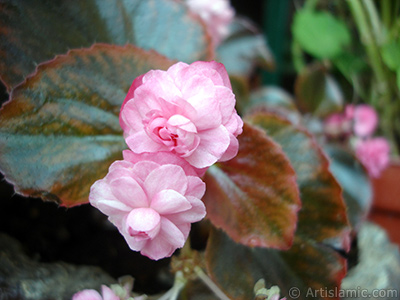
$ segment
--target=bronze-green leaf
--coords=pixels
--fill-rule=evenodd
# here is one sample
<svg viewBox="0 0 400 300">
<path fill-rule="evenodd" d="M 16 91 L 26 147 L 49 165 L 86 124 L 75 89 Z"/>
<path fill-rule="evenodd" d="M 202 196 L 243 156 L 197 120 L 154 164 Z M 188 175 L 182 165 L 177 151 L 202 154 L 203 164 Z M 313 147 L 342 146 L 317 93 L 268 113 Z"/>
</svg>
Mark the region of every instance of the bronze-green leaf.
<svg viewBox="0 0 400 300">
<path fill-rule="evenodd" d="M 277 115 L 260 111 L 245 118 L 249 123 L 260 128 L 270 137 L 281 146 L 284 152 L 288 157 L 297 175 L 297 181 L 300 191 L 302 206 L 298 216 L 298 224 L 292 247 L 288 250 L 279 250 L 260 248 L 251 248 L 237 243 L 221 231 L 213 229 L 206 249 L 206 262 L 209 273 L 212 278 L 224 291 L 232 299 L 252 299 L 252 287 L 259 279 L 264 278 L 268 288 L 277 284 L 281 289 L 282 295 L 290 299 L 339 299 L 335 295 L 329 296 L 325 293 L 337 290 L 346 272 L 346 262 L 336 250 L 346 251 L 349 247 L 349 227 L 346 215 L 346 210 L 341 193 L 341 188 L 329 170 L 328 160 L 310 134 L 303 129 L 297 127 Z M 301 294 L 293 294 L 293 289 L 298 289 Z M 219 214 L 223 214 L 223 206 Z"/>
<path fill-rule="evenodd" d="M 9 90 L 31 73 L 37 64 L 51 59 L 57 54 L 63 54 L 74 48 L 89 47 L 94 43 L 106 43 L 120 45 L 130 43 L 145 49 L 154 49 L 169 58 L 187 62 L 209 59 L 213 56 L 210 38 L 203 24 L 198 17 L 190 13 L 183 2 L 171 0 L 122 0 L 108 1 L 98 0 L 76 1 L 64 0 L 42 1 L 20 0 L 15 1 L 3 0 L 0 5 L 0 78 L 6 85 Z"/>
<path fill-rule="evenodd" d="M 311 113 L 318 116 L 323 117 L 341 110 L 343 106 L 343 95 L 340 87 L 333 77 L 328 74 L 326 69 L 323 65 L 315 64 L 304 69 L 300 75 L 296 78 L 295 87 L 295 96 L 300 110 L 305 113 Z"/>
<path fill-rule="evenodd" d="M 362 165 L 349 150 L 332 144 L 324 144 L 324 149 L 329 156 L 331 161 L 330 168 L 335 177 L 343 188 L 343 196 L 346 203 L 348 216 L 350 222 L 354 231 L 358 231 L 362 223 L 365 221 L 371 207 L 372 201 L 372 188 L 370 180 L 366 171 Z"/>
<path fill-rule="evenodd" d="M 267 113 L 259 113 L 249 116 L 247 119 L 250 123 L 264 129 L 268 136 L 281 145 L 285 153 L 288 157 L 296 172 L 298 185 L 300 189 L 302 204 L 302 208 L 299 214 L 299 224 L 296 235 L 322 243 L 327 243 L 339 249 L 349 249 L 348 239 L 349 227 L 346 213 L 346 209 L 342 195 L 342 189 L 332 174 L 329 169 L 329 163 L 327 158 L 312 136 L 306 131 L 293 125 L 279 116 Z"/>
<path fill-rule="evenodd" d="M 12 91 L 9 102 L 4 105 L 0 111 L 0 170 L 4 173 L 7 180 L 13 183 L 17 192 L 25 195 L 38 196 L 48 200 L 54 200 L 65 206 L 71 206 L 86 202 L 90 186 L 96 180 L 105 175 L 110 164 L 115 160 L 122 157 L 121 151 L 126 148 L 118 118 L 120 107 L 133 80 L 139 75 L 151 69 L 167 69 L 173 62 L 153 51 L 147 51 L 131 46 L 114 46 L 98 44 L 89 49 L 73 50 L 66 55 L 58 56 L 52 61 L 38 66 L 35 74 Z"/>
<path fill-rule="evenodd" d="M 245 245 L 254 246 L 271 247 L 281 249 L 288 249 L 291 245 L 297 221 L 297 212 L 300 207 L 299 195 L 294 172 L 286 156 L 282 151 L 281 147 L 266 136 L 264 132 L 245 123 L 244 131 L 239 137 L 239 153 L 235 158 L 227 162 L 212 166 L 207 173 L 205 179 L 207 189 L 204 199 L 207 209 L 207 215 L 213 224 L 227 232 L 232 239 Z"/>
<path fill-rule="evenodd" d="M 217 57 L 225 66 L 230 75 L 250 76 L 255 67 L 259 66 L 269 70 L 275 69 L 275 62 L 272 53 L 268 46 L 264 36 L 250 20 L 243 18 L 236 18 L 230 27 L 230 34 L 217 49 Z"/>
<path fill-rule="evenodd" d="M 236 243 L 220 230 L 212 229 L 209 239 L 206 252 L 206 259 L 208 272 L 212 278 L 232 300 L 242 300 L 253 299 L 253 286 L 261 278 L 265 279 L 267 289 L 276 284 L 281 289 L 281 297 L 295 300 L 318 299 L 340 299 L 334 295 L 328 296 L 328 292 L 338 294 L 338 287 L 346 272 L 346 261 L 339 254 L 329 247 L 311 241 L 296 239 L 291 249 L 287 251 L 259 248 L 252 248 Z"/>
</svg>

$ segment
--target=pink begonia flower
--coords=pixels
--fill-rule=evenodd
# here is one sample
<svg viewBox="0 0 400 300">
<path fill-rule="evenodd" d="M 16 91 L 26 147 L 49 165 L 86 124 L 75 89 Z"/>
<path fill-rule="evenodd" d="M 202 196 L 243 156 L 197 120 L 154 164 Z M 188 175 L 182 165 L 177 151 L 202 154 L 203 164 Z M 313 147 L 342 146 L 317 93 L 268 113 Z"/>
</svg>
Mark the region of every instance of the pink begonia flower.
<svg viewBox="0 0 400 300">
<path fill-rule="evenodd" d="M 72 300 L 120 300 L 120 297 L 117 296 L 113 291 L 113 290 L 108 287 L 104 285 L 102 285 L 102 295 L 99 294 L 96 290 L 90 289 L 83 290 L 74 294 L 72 298 Z"/>
<path fill-rule="evenodd" d="M 385 138 L 379 137 L 365 140 L 360 140 L 356 143 L 355 148 L 356 155 L 357 157 L 365 167 L 371 177 L 379 177 L 380 173 L 388 166 L 389 162 L 390 146 L 388 142 Z"/>
<path fill-rule="evenodd" d="M 167 71 L 153 70 L 135 79 L 122 105 L 120 116 L 120 123 L 125 135 L 126 143 L 133 152 L 138 153 L 168 151 L 183 158 L 197 169 L 204 169 L 219 161 L 225 161 L 234 157 L 238 151 L 238 141 L 236 137 L 242 132 L 243 122 L 235 110 L 235 99 L 226 69 L 222 64 L 215 62 L 203 62 L 199 61 L 190 65 L 180 62 L 170 67 Z"/>
<path fill-rule="evenodd" d="M 324 130 L 327 135 L 336 138 L 341 136 L 350 134 L 351 132 L 351 127 L 352 123 L 344 114 L 340 113 L 334 113 L 326 118 L 324 121 Z"/>
<path fill-rule="evenodd" d="M 230 0 L 186 0 L 187 4 L 190 10 L 194 13 L 200 16 L 205 23 L 208 31 L 212 38 L 213 42 L 216 48 L 228 35 L 229 33 L 229 26 L 233 20 L 235 13 L 234 9 L 230 4 Z"/>
<path fill-rule="evenodd" d="M 362 137 L 366 137 L 372 135 L 376 128 L 378 124 L 378 116 L 374 108 L 365 104 L 361 104 L 356 106 L 352 105 L 347 105 L 345 112 L 346 117 L 353 120 L 354 123 L 353 128 L 355 135 Z"/>
<path fill-rule="evenodd" d="M 155 260 L 171 256 L 176 249 L 183 247 L 190 231 L 191 223 L 199 221 L 205 216 L 205 207 L 201 199 L 205 192 L 205 185 L 197 175 L 195 171 L 186 161 L 171 153 L 165 152 L 136 154 L 126 149 L 123 153 L 124 160 L 115 162 L 110 166 L 109 171 L 105 178 L 95 182 L 91 188 L 89 198 L 90 203 L 108 216 L 110 221 L 116 226 L 125 239 L 132 250 L 141 252 L 141 254 Z"/>
</svg>

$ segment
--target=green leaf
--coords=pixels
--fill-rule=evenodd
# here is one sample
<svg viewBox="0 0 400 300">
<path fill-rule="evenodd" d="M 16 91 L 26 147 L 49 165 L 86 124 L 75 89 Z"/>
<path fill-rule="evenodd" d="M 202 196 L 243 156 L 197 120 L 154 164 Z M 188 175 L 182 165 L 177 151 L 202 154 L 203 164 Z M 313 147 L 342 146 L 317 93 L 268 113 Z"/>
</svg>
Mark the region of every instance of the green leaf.
<svg viewBox="0 0 400 300">
<path fill-rule="evenodd" d="M 299 218 L 293 246 L 287 251 L 246 247 L 236 243 L 220 231 L 212 231 L 206 250 L 206 259 L 207 267 L 211 277 L 226 293 L 232 299 L 251 299 L 253 286 L 257 280 L 264 277 L 268 286 L 277 285 L 281 288 L 282 294 L 290 299 L 296 299 L 289 292 L 292 287 L 299 287 L 301 295 L 298 299 L 319 299 L 318 294 L 315 298 L 315 291 L 322 288 L 329 290 L 340 287 L 340 283 L 346 272 L 346 262 L 334 249 L 349 250 L 349 227 L 346 216 L 346 210 L 341 193 L 341 188 L 329 170 L 328 160 L 310 134 L 275 115 L 267 113 L 256 113 L 246 118 L 250 123 L 261 128 L 275 141 L 279 143 L 295 169 L 302 202 L 302 208 L 299 213 Z M 339 299 L 332 296 L 330 299 Z"/>
<path fill-rule="evenodd" d="M 330 169 L 335 177 L 338 181 L 343 189 L 343 196 L 346 203 L 348 216 L 351 226 L 357 231 L 363 222 L 365 221 L 371 207 L 372 201 L 372 190 L 370 181 L 367 173 L 361 164 L 351 152 L 334 145 L 324 145 L 324 149 L 330 158 Z"/>
<path fill-rule="evenodd" d="M 134 78 L 152 69 L 165 69 L 172 64 L 169 60 L 153 51 L 148 52 L 130 45 L 123 47 L 100 44 L 88 49 L 70 51 L 67 55 L 57 56 L 54 60 L 39 66 L 35 74 L 13 90 L 10 101 L 4 105 L 0 112 L 0 168 L 7 180 L 14 184 L 16 192 L 26 195 L 39 196 L 46 200 L 53 200 L 65 206 L 72 206 L 86 202 L 91 184 L 106 174 L 109 166 L 113 161 L 122 157 L 121 152 L 126 147 L 119 124 L 118 116 L 121 105 Z"/>
<path fill-rule="evenodd" d="M 359 73 L 369 68 L 365 60 L 362 56 L 353 54 L 349 52 L 346 52 L 342 53 L 333 59 L 333 62 L 336 67 L 345 77 L 349 82 L 352 82 L 354 76 Z"/>
<path fill-rule="evenodd" d="M 227 70 L 230 75 L 242 75 L 250 76 L 255 66 L 259 66 L 271 70 L 274 68 L 275 64 L 272 54 L 262 33 L 258 31 L 254 24 L 253 24 L 247 19 L 236 18 L 231 26 L 231 30 L 230 34 L 217 49 L 217 57 L 220 62 L 224 64 Z"/>
<path fill-rule="evenodd" d="M 317 116 L 324 117 L 336 112 L 341 111 L 344 103 L 342 92 L 337 82 L 330 76 L 322 65 L 317 64 L 304 69 L 302 73 L 296 78 L 295 87 L 295 93 L 298 105 L 301 111 L 311 113 Z"/>
<path fill-rule="evenodd" d="M 304 50 L 315 57 L 323 59 L 331 59 L 340 54 L 344 51 L 345 47 L 349 45 L 351 41 L 351 36 L 346 24 L 329 13 L 312 11 L 307 9 L 301 9 L 295 14 L 292 29 L 294 37 Z"/>
<path fill-rule="evenodd" d="M 396 81 L 398 89 L 400 90 L 400 67 L 396 72 Z"/>
<path fill-rule="evenodd" d="M 389 43 L 383 46 L 382 49 L 382 56 L 383 60 L 388 67 L 392 70 L 395 71 L 400 68 L 400 40 L 394 40 Z"/>
<path fill-rule="evenodd" d="M 184 3 L 171 0 L 123 0 L 107 1 L 99 0 L 79 1 L 57 0 L 53 1 L 9 0 L 3 0 L 0 4 L 0 66 L 0 77 L 9 90 L 24 79 L 24 77 L 33 72 L 37 64 L 51 59 L 57 54 L 63 54 L 73 48 L 89 47 L 94 43 L 100 42 L 121 45 L 128 43 L 134 44 L 144 49 L 154 49 L 172 59 L 189 62 L 209 59 L 213 56 L 210 38 L 199 18 L 190 13 Z"/>
<path fill-rule="evenodd" d="M 227 232 L 232 239 L 245 245 L 287 249 L 291 245 L 297 221 L 297 212 L 300 207 L 299 195 L 293 170 L 288 160 L 279 146 L 266 136 L 264 132 L 245 123 L 244 131 L 239 137 L 239 153 L 235 158 L 227 162 L 212 166 L 208 171 L 205 178 L 207 188 L 204 199 L 207 209 L 207 215 L 213 224 Z"/>
</svg>

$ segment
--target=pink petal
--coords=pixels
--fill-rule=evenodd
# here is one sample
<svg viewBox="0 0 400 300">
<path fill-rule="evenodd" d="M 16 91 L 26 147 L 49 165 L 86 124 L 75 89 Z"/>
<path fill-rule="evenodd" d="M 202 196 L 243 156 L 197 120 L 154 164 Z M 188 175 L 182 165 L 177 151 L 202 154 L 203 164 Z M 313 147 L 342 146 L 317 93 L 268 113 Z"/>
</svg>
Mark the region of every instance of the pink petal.
<svg viewBox="0 0 400 300">
<path fill-rule="evenodd" d="M 201 141 L 199 145 L 194 153 L 185 159 L 192 165 L 197 168 L 204 168 L 210 166 L 219 160 L 227 149 L 230 143 L 230 136 L 228 132 L 225 127 L 221 125 L 219 127 L 205 131 L 200 132 L 199 134 Z"/>
<path fill-rule="evenodd" d="M 163 190 L 157 193 L 151 202 L 150 207 L 157 211 L 159 214 L 164 215 L 168 214 L 177 213 L 188 210 L 192 207 L 190 203 L 186 198 L 176 191 L 167 189 L 168 190 Z"/>
<path fill-rule="evenodd" d="M 176 249 L 183 247 L 186 240 L 184 235 L 179 229 L 179 228 L 166 218 L 162 217 L 161 220 L 161 228 L 159 234 L 152 240 L 147 242 L 141 251 L 141 254 L 146 256 L 154 260 L 158 260 L 167 257 L 171 256 Z"/>
<path fill-rule="evenodd" d="M 182 70 L 186 69 L 189 65 L 185 63 L 181 62 L 178 62 L 170 67 L 167 71 L 168 74 L 173 78 L 177 78 L 177 74 Z"/>
<path fill-rule="evenodd" d="M 232 89 L 232 87 L 230 81 L 229 76 L 224 65 L 215 61 L 206 62 L 202 61 L 193 62 L 190 66 L 197 69 L 197 70 L 208 69 L 210 68 L 216 70 L 222 80 L 224 86 L 228 87 L 228 88 Z M 212 78 L 218 83 L 217 79 Z"/>
<path fill-rule="evenodd" d="M 196 133 L 197 131 L 197 130 L 194 124 L 190 120 L 185 117 L 181 115 L 172 115 L 168 120 L 168 125 L 178 127 L 186 131 Z"/>
<path fill-rule="evenodd" d="M 167 151 L 168 150 L 163 144 L 155 142 L 149 137 L 145 131 L 141 131 L 129 136 L 126 138 L 126 142 L 130 149 L 134 152 L 140 154 L 140 153 L 149 152 Z"/>
<path fill-rule="evenodd" d="M 148 238 L 152 239 L 159 233 L 160 227 L 160 222 L 161 218 L 159 214 L 154 209 L 150 208 L 138 208 L 131 211 L 126 219 L 125 225 L 125 229 L 127 233 L 134 237 L 137 235 L 144 235 Z M 140 238 L 137 240 L 141 240 Z"/>
<path fill-rule="evenodd" d="M 222 124 L 224 124 L 228 123 L 228 122 L 232 116 L 233 112 L 235 112 L 236 114 L 235 107 L 236 101 L 235 96 L 232 91 L 232 90 L 224 86 L 220 86 L 222 87 L 216 87 L 216 91 L 215 95 L 216 99 L 218 99 L 220 106 L 220 110 L 222 118 Z"/>
<path fill-rule="evenodd" d="M 155 169 L 161 166 L 160 165 L 160 164 L 150 161 L 144 160 L 136 163 L 131 170 L 141 181 L 143 183 L 149 174 Z"/>
<path fill-rule="evenodd" d="M 209 78 L 198 76 L 193 76 L 195 77 L 188 78 L 184 81 L 182 89 L 183 97 L 185 99 L 196 109 L 197 113 L 197 119 L 193 121 L 195 121 L 196 126 L 200 129 L 206 129 L 215 127 L 221 125 L 221 115 L 219 102 L 216 96 L 216 87 Z"/>
<path fill-rule="evenodd" d="M 148 242 L 152 242 L 149 240 L 138 240 L 131 236 L 124 230 L 120 230 L 121 235 L 122 234 L 130 249 L 134 251 L 141 251 L 141 250 Z"/>
<path fill-rule="evenodd" d="M 153 199 L 157 193 L 163 190 L 167 189 L 171 189 L 176 191 L 181 194 L 185 194 L 187 187 L 187 178 L 183 170 L 180 166 L 167 164 L 169 165 L 163 165 L 156 169 L 151 172 L 144 182 L 144 186 L 149 199 Z"/>
<path fill-rule="evenodd" d="M 72 300 L 103 300 L 101 296 L 96 290 L 90 289 L 86 289 L 74 294 L 72 298 Z"/>
<path fill-rule="evenodd" d="M 180 166 L 184 170 L 186 175 L 190 175 L 194 176 L 197 175 L 197 170 L 194 169 L 187 161 L 180 157 L 176 155 L 169 152 L 165 152 L 147 153 L 137 154 L 129 150 L 124 150 L 123 153 L 124 159 L 129 161 L 135 163 L 142 161 L 151 161 L 156 163 L 159 165 L 171 164 Z"/>
<path fill-rule="evenodd" d="M 239 143 L 236 137 L 231 134 L 230 135 L 230 143 L 227 149 L 220 159 L 218 160 L 222 162 L 224 161 L 227 161 L 235 157 L 238 153 L 239 147 Z"/>
<path fill-rule="evenodd" d="M 143 78 L 143 83 L 142 87 L 146 87 L 147 91 L 164 99 L 169 102 L 173 102 L 173 99 L 178 96 L 181 97 L 181 92 L 176 86 L 174 80 L 166 71 L 158 70 L 151 70 L 147 72 Z M 136 92 L 135 97 L 142 97 L 138 92 L 139 88 Z"/>
<path fill-rule="evenodd" d="M 190 196 L 195 197 L 199 199 L 201 199 L 204 195 L 206 188 L 206 186 L 204 182 L 198 177 L 192 176 L 188 176 L 188 186 L 185 196 Z"/>
<path fill-rule="evenodd" d="M 131 134 L 138 131 L 143 129 L 143 125 L 142 120 L 144 117 L 138 110 L 135 101 L 135 99 L 130 99 L 126 104 L 122 110 L 121 108 L 120 117 L 120 124 L 125 134 Z"/>
<path fill-rule="evenodd" d="M 89 197 L 89 201 L 91 205 L 99 209 L 103 213 L 107 215 L 124 214 L 132 209 L 128 206 L 121 202 L 112 194 L 111 189 L 108 183 L 103 179 L 95 182 L 91 187 Z"/>
<path fill-rule="evenodd" d="M 121 106 L 121 110 L 123 109 L 127 101 L 128 101 L 133 98 L 134 98 L 134 93 L 137 88 L 141 85 L 142 85 L 143 81 L 142 81 L 144 74 L 143 74 L 139 76 L 132 82 L 132 84 L 129 89 L 127 94 L 122 105 Z"/>
<path fill-rule="evenodd" d="M 206 214 L 206 210 L 205 206 L 203 202 L 197 198 L 191 197 L 190 196 L 186 198 L 191 202 L 192 208 L 189 210 L 184 212 L 173 214 L 166 216 L 165 217 L 175 224 L 182 224 L 186 223 L 188 224 L 200 221 L 204 218 Z"/>
<path fill-rule="evenodd" d="M 376 128 L 378 124 L 378 116 L 374 108 L 368 105 L 362 105 L 364 104 L 356 106 L 356 107 L 354 111 L 354 131 L 356 135 L 364 137 L 367 136 L 372 135 Z"/>
<path fill-rule="evenodd" d="M 102 285 L 102 292 L 103 300 L 120 300 L 120 299 L 113 291 L 113 290 L 108 287 L 104 285 Z"/>
<path fill-rule="evenodd" d="M 149 205 L 146 194 L 143 190 L 141 186 L 134 179 L 127 177 L 120 177 L 110 182 L 110 186 L 113 193 L 116 198 L 123 203 L 133 208 L 143 207 L 147 207 Z"/>
</svg>

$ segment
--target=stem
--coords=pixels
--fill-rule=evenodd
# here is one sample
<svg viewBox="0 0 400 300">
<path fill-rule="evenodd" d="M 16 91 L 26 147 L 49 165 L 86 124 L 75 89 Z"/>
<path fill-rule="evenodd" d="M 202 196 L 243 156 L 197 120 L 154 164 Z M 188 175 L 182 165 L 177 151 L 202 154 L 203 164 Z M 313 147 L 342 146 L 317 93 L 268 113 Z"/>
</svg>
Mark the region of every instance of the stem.
<svg viewBox="0 0 400 300">
<path fill-rule="evenodd" d="M 369 20 L 370 20 L 374 35 L 375 35 L 375 41 L 377 41 L 380 45 L 383 39 L 382 32 L 382 27 L 381 22 L 374 3 L 370 0 L 364 0 L 364 2 L 363 2 L 369 16 Z"/>
<path fill-rule="evenodd" d="M 298 42 L 294 41 L 292 41 L 291 50 L 293 65 L 297 73 L 301 73 L 301 71 L 305 68 L 306 64 L 304 60 L 303 52 Z"/>
<path fill-rule="evenodd" d="M 355 21 L 357 28 L 361 35 L 361 40 L 364 45 L 376 80 L 375 84 L 371 81 L 371 91 L 376 93 L 369 93 L 378 99 L 369 99 L 369 103 L 379 103 L 379 110 L 382 111 L 381 126 L 385 136 L 393 143 L 394 143 L 393 113 L 392 92 L 389 85 L 388 74 L 386 73 L 381 59 L 380 52 L 377 42 L 372 34 L 364 9 L 361 4 L 360 0 L 348 0 L 347 2 Z M 363 3 L 368 6 L 368 0 Z"/>
<path fill-rule="evenodd" d="M 347 2 L 349 5 L 357 26 L 358 30 L 361 35 L 361 39 L 366 48 L 367 54 L 369 58 L 372 68 L 377 78 L 379 86 L 383 85 L 382 87 L 383 91 L 386 84 L 386 77 L 380 58 L 379 50 L 371 33 L 367 19 L 365 15 L 364 10 L 361 4 L 360 0 L 348 0 Z"/>
<path fill-rule="evenodd" d="M 393 0 L 381 0 L 380 2 L 381 6 L 382 16 L 384 26 L 388 29 L 390 28 L 391 24 L 391 11 L 390 2 Z"/>
<path fill-rule="evenodd" d="M 307 9 L 314 10 L 317 4 L 317 2 L 320 0 L 307 0 L 305 3 L 304 8 Z"/>
<path fill-rule="evenodd" d="M 178 297 L 181 291 L 185 286 L 187 282 L 187 281 L 184 277 L 182 272 L 181 271 L 177 271 L 175 275 L 175 278 L 174 283 L 171 289 L 166 292 L 163 296 L 158 299 L 159 300 L 176 300 Z"/>
<path fill-rule="evenodd" d="M 204 272 L 200 267 L 196 266 L 194 269 L 194 270 L 198 276 L 209 288 L 219 299 L 224 300 L 230 300 L 224 293 Z"/>
</svg>

